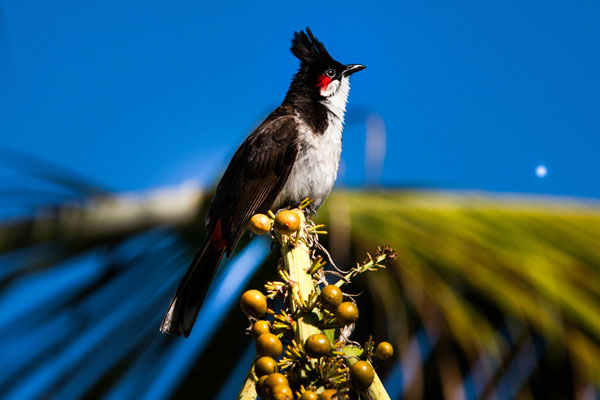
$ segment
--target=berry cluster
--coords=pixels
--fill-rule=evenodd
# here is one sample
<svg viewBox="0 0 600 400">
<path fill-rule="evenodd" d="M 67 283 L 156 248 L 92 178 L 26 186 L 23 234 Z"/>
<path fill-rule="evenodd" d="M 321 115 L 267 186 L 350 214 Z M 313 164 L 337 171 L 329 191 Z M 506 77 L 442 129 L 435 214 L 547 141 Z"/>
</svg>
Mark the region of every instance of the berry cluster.
<svg viewBox="0 0 600 400">
<path fill-rule="evenodd" d="M 371 339 L 363 346 L 348 339 L 359 316 L 359 310 L 352 297 L 344 295 L 342 287 L 358 274 L 383 268 L 382 262 L 395 258 L 395 253 L 389 246 L 378 248 L 374 257 L 368 255 L 367 259 L 344 273 L 324 270 L 325 261 L 315 255 L 318 229 L 322 227 L 304 223 L 304 213 L 294 210 L 285 210 L 274 216 L 257 215 L 252 218 L 251 231 L 260 234 L 271 232 L 278 241 L 284 254 L 288 251 L 302 251 L 309 263 L 299 267 L 284 257 L 278 268 L 279 280 L 265 283 L 266 295 L 257 290 L 249 290 L 242 295 L 240 302 L 242 310 L 252 321 L 250 331 L 255 341 L 257 357 L 249 377 L 255 384 L 256 392 L 263 400 L 318 400 L 358 398 L 361 392 L 370 391 L 376 375 L 371 363 L 374 356 L 385 360 L 393 355 L 392 345 L 384 341 L 375 346 Z M 339 276 L 339 281 L 329 285 L 324 274 L 329 272 Z M 281 308 L 277 313 L 269 308 L 268 302 Z M 272 321 L 265 320 L 265 315 L 272 315 Z M 303 281 L 305 285 L 304 293 L 299 288 Z"/>
</svg>

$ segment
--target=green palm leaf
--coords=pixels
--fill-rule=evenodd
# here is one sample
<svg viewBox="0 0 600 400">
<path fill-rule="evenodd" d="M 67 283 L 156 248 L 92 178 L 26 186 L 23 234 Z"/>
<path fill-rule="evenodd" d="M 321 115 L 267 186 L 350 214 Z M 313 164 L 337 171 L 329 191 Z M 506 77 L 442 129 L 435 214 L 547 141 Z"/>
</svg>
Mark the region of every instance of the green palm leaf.
<svg viewBox="0 0 600 400">
<path fill-rule="evenodd" d="M 560 198 L 512 196 L 429 191 L 359 190 L 334 192 L 319 212 L 319 222 L 327 223 L 330 234 L 323 238 L 339 266 L 364 258 L 364 253 L 388 242 L 398 251 L 398 260 L 386 270 L 369 274 L 357 290 L 367 290 L 362 300 L 358 338 L 372 331 L 377 340 L 393 340 L 401 357 L 409 352 L 411 341 L 423 326 L 437 342 L 436 349 L 452 349 L 444 352 L 435 351 L 431 358 L 437 374 L 423 367 L 424 381 L 439 380 L 448 396 L 453 366 L 462 365 L 457 374 L 465 378 L 481 357 L 496 366 L 481 390 L 484 395 L 501 383 L 512 356 L 533 339 L 542 338 L 547 345 L 567 355 L 561 363 L 575 378 L 565 378 L 571 386 L 580 381 L 600 383 L 600 371 L 597 365 L 600 358 L 600 206 L 594 202 Z M 154 287 L 160 294 L 136 313 L 136 350 L 105 363 L 107 372 L 98 377 L 86 375 L 90 393 L 102 393 L 128 375 L 126 365 L 136 366 L 134 377 L 147 372 L 136 360 L 166 358 L 175 343 L 157 334 L 156 326 L 178 276 L 202 235 L 202 216 L 208 194 L 188 186 L 132 195 L 106 194 L 74 202 L 70 199 L 33 212 L 22 218 L 0 222 L 0 261 L 6 261 L 0 269 L 0 288 L 8 291 L 44 271 L 59 270 L 63 262 L 82 254 L 104 254 L 108 264 L 98 274 L 32 311 L 32 324 L 15 324 L 32 329 L 59 314 L 86 304 L 94 305 L 93 296 L 113 284 L 115 296 L 129 296 L 126 271 L 130 271 L 135 287 Z M 31 356 L 32 362 L 19 364 L 18 375 L 4 382 L 7 386 L 35 372 L 46 352 Z M 64 330 L 55 340 L 52 355 L 67 350 L 77 330 Z M 217 350 L 231 342 L 227 334 L 213 338 L 202 359 L 215 359 Z M 243 318 L 232 312 L 233 317 L 225 320 L 227 332 L 243 332 Z M 544 371 L 546 359 L 536 360 L 539 371 Z M 196 378 L 192 374 L 184 386 L 188 391 Z M 114 340 L 104 340 L 116 349 L 124 347 Z M 102 318 L 109 318 L 111 309 L 100 309 Z M 130 243 L 135 243 L 134 256 L 122 257 L 130 252 Z M 62 393 L 59 381 L 55 382 L 53 393 Z M 166 243 L 164 250 L 152 251 L 159 243 Z M 210 379 L 207 384 L 219 385 L 222 380 Z M 150 274 L 142 273 L 151 265 L 156 265 Z M 272 279 L 271 268 L 262 273 Z M 381 375 L 394 368 L 389 363 Z M 217 387 L 201 391 L 216 393 Z M 28 316 L 21 316 L 18 321 L 27 321 Z M 236 343 L 239 351 L 245 344 Z M 148 374 L 144 381 L 155 379 Z"/>
<path fill-rule="evenodd" d="M 453 339 L 468 353 L 485 351 L 500 357 L 502 345 L 497 335 L 498 315 L 532 328 L 550 342 L 566 349 L 588 378 L 600 382 L 598 363 L 600 352 L 600 208 L 597 203 L 558 198 L 503 196 L 441 192 L 367 191 L 336 192 L 329 200 L 324 217 L 331 228 L 333 242 L 337 236 L 348 238 L 350 244 L 344 248 L 367 249 L 382 243 L 390 243 L 398 252 L 398 261 L 388 272 L 397 286 L 393 288 L 374 277 L 372 293 L 383 297 L 379 300 L 388 316 L 406 306 L 400 303 L 407 300 L 427 315 L 426 307 L 432 307 Z M 394 301 L 386 298 L 393 290 L 406 294 L 406 298 L 396 296 Z M 481 304 L 473 299 L 482 299 Z"/>
</svg>

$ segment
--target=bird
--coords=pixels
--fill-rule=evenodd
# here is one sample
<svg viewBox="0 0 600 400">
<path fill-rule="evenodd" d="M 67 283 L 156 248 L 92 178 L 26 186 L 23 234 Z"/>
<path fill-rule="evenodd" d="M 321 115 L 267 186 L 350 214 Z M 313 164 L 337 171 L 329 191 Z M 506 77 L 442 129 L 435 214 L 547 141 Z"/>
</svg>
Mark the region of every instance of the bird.
<svg viewBox="0 0 600 400">
<path fill-rule="evenodd" d="M 336 179 L 342 147 L 342 135 L 351 74 L 367 68 L 360 64 L 343 64 L 332 58 L 324 46 L 308 28 L 294 33 L 290 50 L 300 63 L 282 103 L 246 138 L 234 154 L 217 187 L 208 209 L 206 218 L 207 236 L 180 283 L 162 320 L 160 331 L 177 336 L 189 336 L 211 281 L 224 255 L 230 256 L 240 238 L 247 228 L 253 215 L 297 205 L 307 198 L 312 199 L 311 209 L 314 213 L 330 194 Z"/>
</svg>

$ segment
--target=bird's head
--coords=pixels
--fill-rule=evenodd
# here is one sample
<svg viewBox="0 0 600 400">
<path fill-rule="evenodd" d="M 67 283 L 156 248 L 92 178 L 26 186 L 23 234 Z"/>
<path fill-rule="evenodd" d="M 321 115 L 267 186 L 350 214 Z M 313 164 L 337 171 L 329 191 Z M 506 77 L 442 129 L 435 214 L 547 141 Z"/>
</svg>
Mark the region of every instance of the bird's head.
<svg viewBox="0 0 600 400">
<path fill-rule="evenodd" d="M 296 78 L 301 78 L 304 84 L 324 98 L 330 97 L 336 94 L 341 87 L 346 86 L 350 75 L 367 67 L 359 64 L 349 64 L 345 65 L 333 59 L 328 52 L 322 43 L 315 38 L 308 26 L 305 31 L 295 32 L 292 41 L 291 52 L 301 61 L 299 73 Z"/>
</svg>

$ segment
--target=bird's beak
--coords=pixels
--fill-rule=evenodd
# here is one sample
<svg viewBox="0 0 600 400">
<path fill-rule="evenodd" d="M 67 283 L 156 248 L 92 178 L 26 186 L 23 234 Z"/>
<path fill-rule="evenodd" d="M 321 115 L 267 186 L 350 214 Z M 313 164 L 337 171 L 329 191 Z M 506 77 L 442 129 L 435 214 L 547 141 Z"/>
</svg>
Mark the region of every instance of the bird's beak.
<svg viewBox="0 0 600 400">
<path fill-rule="evenodd" d="M 354 73 L 364 69 L 367 68 L 363 65 L 357 64 L 349 64 L 345 66 L 347 67 L 346 68 L 343 72 L 344 77 L 345 76 L 349 76 Z"/>
</svg>

